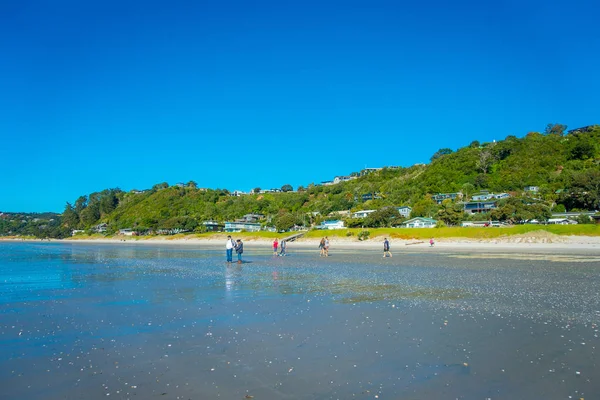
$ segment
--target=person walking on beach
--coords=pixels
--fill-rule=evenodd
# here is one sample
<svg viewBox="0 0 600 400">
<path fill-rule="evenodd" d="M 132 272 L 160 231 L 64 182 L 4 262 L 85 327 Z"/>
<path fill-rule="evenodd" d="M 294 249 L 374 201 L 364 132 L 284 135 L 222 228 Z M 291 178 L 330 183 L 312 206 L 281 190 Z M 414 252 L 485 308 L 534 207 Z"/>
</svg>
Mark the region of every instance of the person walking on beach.
<svg viewBox="0 0 600 400">
<path fill-rule="evenodd" d="M 435 243 L 434 238 L 431 238 L 429 242 L 431 248 L 432 247 L 433 247 Z"/>
<path fill-rule="evenodd" d="M 325 237 L 324 248 L 325 257 L 328 257 L 329 245 L 329 241 L 328 237 Z"/>
<path fill-rule="evenodd" d="M 232 262 L 232 258 L 233 250 L 235 247 L 235 243 L 231 237 L 230 235 L 227 236 L 226 249 L 226 254 L 227 262 L 230 263 Z"/>
<path fill-rule="evenodd" d="M 238 259 L 237 263 L 240 264 L 242 264 L 243 243 L 240 239 L 239 239 L 237 239 L 236 247 L 235 247 Z"/>
<path fill-rule="evenodd" d="M 385 238 L 383 244 L 383 258 L 385 258 L 387 256 L 392 257 L 392 253 L 390 251 L 390 246 L 389 242 L 387 238 Z"/>
<path fill-rule="evenodd" d="M 279 245 L 278 240 L 277 238 L 276 238 L 273 243 L 273 254 L 276 255 L 277 255 Z"/>
<path fill-rule="evenodd" d="M 322 238 L 319 244 L 320 253 L 320 257 L 323 257 L 325 252 L 325 238 Z"/>
<path fill-rule="evenodd" d="M 284 238 L 280 243 L 280 251 L 279 256 L 285 256 L 286 254 L 286 241 Z"/>
</svg>

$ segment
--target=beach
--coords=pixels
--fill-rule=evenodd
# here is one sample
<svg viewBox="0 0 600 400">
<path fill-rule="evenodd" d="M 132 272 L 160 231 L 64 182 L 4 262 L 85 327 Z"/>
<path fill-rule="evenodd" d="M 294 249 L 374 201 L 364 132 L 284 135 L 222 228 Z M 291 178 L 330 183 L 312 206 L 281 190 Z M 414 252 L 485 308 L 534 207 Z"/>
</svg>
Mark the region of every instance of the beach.
<svg viewBox="0 0 600 400">
<path fill-rule="evenodd" d="M 600 253 L 600 236 L 568 236 L 556 235 L 545 232 L 533 232 L 529 234 L 513 235 L 492 239 L 448 238 L 436 239 L 433 231 L 432 236 L 435 240 L 435 245 L 431 247 L 428 240 L 389 238 L 393 250 L 403 252 L 435 251 L 434 249 L 462 252 L 474 251 L 478 252 L 485 251 L 495 252 L 499 251 L 542 252 L 560 253 L 565 252 Z M 208 247 L 217 247 L 226 242 L 226 233 L 208 238 L 197 238 L 192 236 L 172 238 L 167 236 L 157 237 L 133 237 L 97 238 L 89 239 L 81 238 L 60 240 L 64 242 L 83 243 L 125 243 L 178 245 Z M 383 236 L 360 241 L 353 237 L 343 237 L 333 236 L 329 239 L 332 247 L 347 250 L 374 250 L 383 248 Z M 292 242 L 287 242 L 291 249 L 295 248 L 305 250 L 317 249 L 319 238 L 300 238 Z M 272 246 L 273 239 L 258 238 L 254 237 L 247 238 L 241 236 L 247 245 L 259 248 L 268 248 Z M 280 240 L 290 234 L 282 233 Z M 323 231 L 323 236 L 327 236 L 327 231 Z M 236 233 L 232 233 L 232 237 L 236 237 Z"/>
<path fill-rule="evenodd" d="M 361 247 L 332 242 L 330 257 L 319 257 L 316 243 L 289 243 L 288 257 L 273 256 L 269 243 L 247 242 L 243 264 L 226 264 L 222 243 L 98 242 L 1 242 L 0 329 L 0 382 L 3 398 L 53 399 L 148 398 L 313 399 L 456 398 L 467 399 L 542 398 L 547 399 L 592 398 L 599 392 L 597 351 L 600 302 L 598 294 L 600 259 L 588 249 L 550 253 L 544 250 L 496 251 L 448 250 L 445 246 L 425 247 L 392 245 L 393 258 L 382 258 L 380 243 Z"/>
</svg>

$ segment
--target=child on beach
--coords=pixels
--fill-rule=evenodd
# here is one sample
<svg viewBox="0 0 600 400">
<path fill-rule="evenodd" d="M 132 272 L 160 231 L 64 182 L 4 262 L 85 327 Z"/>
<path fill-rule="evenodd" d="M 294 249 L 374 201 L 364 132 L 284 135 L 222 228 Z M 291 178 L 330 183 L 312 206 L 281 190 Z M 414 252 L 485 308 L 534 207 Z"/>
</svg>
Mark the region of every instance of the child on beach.
<svg viewBox="0 0 600 400">
<path fill-rule="evenodd" d="M 435 243 L 434 239 L 432 237 L 429 242 L 431 248 L 432 247 L 433 247 Z"/>
<path fill-rule="evenodd" d="M 273 254 L 276 255 L 277 255 L 279 244 L 278 239 L 276 238 L 273 243 Z"/>
</svg>

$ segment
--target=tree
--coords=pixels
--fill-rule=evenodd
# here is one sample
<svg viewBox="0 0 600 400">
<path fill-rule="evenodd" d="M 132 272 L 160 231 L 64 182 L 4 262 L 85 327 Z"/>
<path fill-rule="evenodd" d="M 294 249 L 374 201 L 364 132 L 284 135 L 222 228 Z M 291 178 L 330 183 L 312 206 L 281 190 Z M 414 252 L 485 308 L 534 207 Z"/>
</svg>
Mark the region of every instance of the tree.
<svg viewBox="0 0 600 400">
<path fill-rule="evenodd" d="M 293 187 L 291 185 L 287 184 L 286 184 L 282 186 L 281 189 L 282 192 L 289 192 L 293 191 Z"/>
<path fill-rule="evenodd" d="M 475 193 L 475 186 L 472 184 L 468 182 L 464 184 L 463 184 L 461 188 L 461 190 L 464 196 L 465 200 L 465 201 L 469 201 L 469 196 Z"/>
<path fill-rule="evenodd" d="M 562 136 L 565 134 L 567 127 L 566 125 L 549 123 L 546 127 L 544 133 L 546 135 L 553 135 Z"/>
<path fill-rule="evenodd" d="M 575 208 L 587 210 L 595 210 L 600 209 L 600 170 L 593 169 L 589 169 L 584 171 L 573 173 L 568 192 L 562 195 L 561 201 L 567 208 L 571 210 Z"/>
<path fill-rule="evenodd" d="M 572 147 L 570 151 L 570 158 L 578 160 L 585 160 L 590 158 L 594 158 L 596 153 L 596 148 L 592 140 L 588 137 L 580 137 L 579 135 L 571 139 L 573 143 Z"/>
<path fill-rule="evenodd" d="M 476 140 L 475 140 L 470 143 L 469 147 L 474 148 L 479 148 L 480 146 L 480 142 Z"/>
<path fill-rule="evenodd" d="M 578 215 L 575 219 L 578 223 L 579 224 L 590 224 L 594 223 L 593 219 L 590 216 L 583 214 Z"/>
<path fill-rule="evenodd" d="M 432 162 L 441 157 L 445 155 L 447 155 L 453 153 L 453 150 L 449 148 L 441 148 L 443 149 L 439 149 L 430 159 Z"/>
<path fill-rule="evenodd" d="M 157 191 L 161 189 L 165 189 L 169 187 L 168 183 L 167 182 L 163 182 L 163 183 L 156 184 L 152 187 L 152 191 Z"/>
<path fill-rule="evenodd" d="M 297 191 L 298 192 L 305 192 L 306 190 L 307 189 L 303 186 L 298 186 Z"/>
<path fill-rule="evenodd" d="M 87 207 L 87 203 L 88 199 L 87 196 L 81 196 L 75 201 L 74 211 L 79 215 L 84 208 Z"/>
<path fill-rule="evenodd" d="M 274 221 L 277 231 L 287 231 L 291 229 L 297 222 L 297 217 L 292 214 L 288 212 L 280 212 Z"/>
<path fill-rule="evenodd" d="M 195 189 L 197 188 L 197 183 L 195 181 L 191 180 L 187 183 L 187 187 Z"/>
<path fill-rule="evenodd" d="M 449 199 L 447 199 L 442 202 L 442 206 L 440 210 L 438 210 L 438 218 L 443 221 L 447 225 L 459 225 L 464 218 L 464 210 L 462 205 L 453 202 Z"/>
<path fill-rule="evenodd" d="M 418 217 L 431 217 L 436 214 L 439 207 L 430 197 L 421 200 L 417 202 L 413 205 L 412 210 L 410 216 L 411 218 Z"/>
<path fill-rule="evenodd" d="M 258 187 L 254 189 L 253 188 L 253 192 L 256 194 L 260 193 L 261 189 L 262 188 Z"/>
<path fill-rule="evenodd" d="M 365 219 L 363 225 L 367 227 L 389 227 L 393 225 L 396 220 L 400 218 L 400 216 L 396 208 L 392 207 L 384 207 L 368 215 Z"/>
<path fill-rule="evenodd" d="M 550 208 L 541 203 L 528 203 L 525 199 L 512 197 L 507 199 L 500 201 L 497 209 L 492 210 L 491 214 L 491 218 L 501 221 L 506 221 L 512 223 L 519 223 L 534 219 L 540 222 L 543 222 L 550 218 L 552 214 Z"/>
<path fill-rule="evenodd" d="M 492 152 L 489 148 L 485 148 L 480 151 L 478 160 L 477 161 L 477 167 L 482 171 L 484 175 L 488 172 L 490 166 L 493 164 L 494 160 L 494 156 Z"/>
<path fill-rule="evenodd" d="M 80 215 L 80 219 L 83 225 L 87 228 L 91 226 L 98 221 L 98 219 L 101 217 L 99 204 L 97 202 L 92 204 L 91 204 L 83 210 Z"/>
<path fill-rule="evenodd" d="M 79 223 L 79 217 L 70 203 L 67 202 L 65 209 L 62 215 L 62 221 L 64 225 L 68 228 L 73 229 L 77 227 Z"/>
<path fill-rule="evenodd" d="M 489 179 L 487 175 L 483 174 L 479 174 L 475 177 L 474 182 L 475 186 L 481 189 L 482 188 L 487 188 L 488 186 Z"/>
<path fill-rule="evenodd" d="M 114 211 L 117 207 L 119 203 L 119 200 L 116 194 L 121 192 L 120 189 L 111 189 L 102 191 L 98 197 L 99 209 L 101 216 L 107 215 Z"/>
<path fill-rule="evenodd" d="M 346 226 L 349 228 L 353 228 L 362 227 L 364 224 L 364 220 L 361 218 L 348 218 L 344 219 L 345 226 Z"/>
</svg>

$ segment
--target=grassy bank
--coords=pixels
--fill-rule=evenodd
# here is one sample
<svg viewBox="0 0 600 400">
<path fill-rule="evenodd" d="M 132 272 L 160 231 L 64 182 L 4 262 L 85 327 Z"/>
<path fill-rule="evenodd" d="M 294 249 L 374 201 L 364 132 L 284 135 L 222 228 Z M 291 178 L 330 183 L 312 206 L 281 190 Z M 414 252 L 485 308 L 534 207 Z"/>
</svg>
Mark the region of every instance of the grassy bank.
<svg viewBox="0 0 600 400">
<path fill-rule="evenodd" d="M 433 228 L 429 229 L 425 228 L 420 229 L 416 228 L 370 228 L 364 229 L 370 231 L 370 238 L 375 237 L 386 236 L 391 238 L 408 240 L 412 239 L 447 238 L 493 239 L 505 236 L 520 235 L 535 232 L 548 232 L 552 234 L 568 236 L 600 236 L 600 225 L 520 225 L 500 228 L 496 227 L 453 227 Z M 326 235 L 330 237 L 356 237 L 362 229 L 345 229 L 341 230 L 321 231 L 311 231 L 307 233 L 306 237 L 320 238 Z"/>
</svg>

